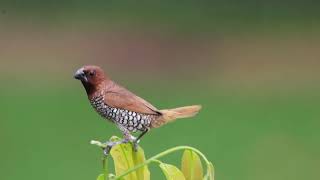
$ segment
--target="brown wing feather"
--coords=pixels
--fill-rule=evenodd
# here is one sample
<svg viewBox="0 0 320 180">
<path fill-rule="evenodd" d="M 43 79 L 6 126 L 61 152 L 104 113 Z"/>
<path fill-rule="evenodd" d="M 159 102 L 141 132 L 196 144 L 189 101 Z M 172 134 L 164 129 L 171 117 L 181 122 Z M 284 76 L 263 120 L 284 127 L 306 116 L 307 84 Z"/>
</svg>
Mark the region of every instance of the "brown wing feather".
<svg viewBox="0 0 320 180">
<path fill-rule="evenodd" d="M 128 90 L 114 83 L 114 85 L 109 87 L 105 93 L 105 98 L 104 100 L 107 105 L 118 108 L 124 109 L 135 112 L 139 113 L 150 114 L 161 114 L 158 110 L 157 108 L 156 108 L 148 102 L 141 98 L 137 96 Z"/>
</svg>

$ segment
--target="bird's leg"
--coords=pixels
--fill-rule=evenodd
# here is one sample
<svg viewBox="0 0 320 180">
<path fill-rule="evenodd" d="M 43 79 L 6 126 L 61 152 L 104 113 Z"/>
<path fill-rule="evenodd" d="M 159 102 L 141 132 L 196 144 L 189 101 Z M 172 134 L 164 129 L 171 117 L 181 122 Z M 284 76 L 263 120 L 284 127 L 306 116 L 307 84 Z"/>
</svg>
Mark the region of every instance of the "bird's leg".
<svg viewBox="0 0 320 180">
<path fill-rule="evenodd" d="M 124 138 L 122 140 L 114 142 L 112 141 L 107 141 L 106 143 L 107 145 L 105 149 L 104 150 L 104 154 L 107 155 L 108 155 L 113 146 L 120 144 L 128 143 L 129 142 L 133 142 L 136 138 L 130 134 L 130 133 L 126 128 L 119 124 L 117 124 L 118 127 L 121 131 L 124 136 Z"/>
<path fill-rule="evenodd" d="M 132 142 L 134 151 L 137 152 L 138 146 L 138 144 L 140 140 L 149 130 L 150 129 L 147 129 L 140 134 L 137 138 L 131 135 L 129 130 L 121 125 L 119 124 L 117 124 L 118 127 L 121 131 L 124 136 L 124 138 L 122 140 L 114 142 L 110 141 L 106 142 L 107 146 L 104 150 L 104 154 L 107 155 L 108 155 L 112 147 L 116 145 L 125 143 Z"/>
<path fill-rule="evenodd" d="M 144 133 L 143 133 L 137 138 L 136 138 L 129 133 L 131 132 L 127 131 L 129 130 L 120 125 L 119 127 L 122 132 L 124 136 L 124 140 L 127 140 L 127 142 L 132 142 L 133 146 L 133 149 L 136 153 L 137 151 L 139 139 L 140 138 L 142 137 Z"/>
<path fill-rule="evenodd" d="M 123 126 L 119 124 L 118 126 L 124 136 L 124 140 L 126 140 L 128 142 L 133 142 L 136 138 L 133 136 L 131 134 L 129 130 Z"/>
<path fill-rule="evenodd" d="M 151 129 L 148 128 L 140 134 L 136 139 L 137 142 L 139 142 L 142 137 Z"/>
<path fill-rule="evenodd" d="M 138 144 L 139 143 L 141 138 L 149 131 L 149 128 L 148 128 L 140 134 L 133 142 L 134 151 L 137 152 Z"/>
<path fill-rule="evenodd" d="M 128 141 L 126 142 L 132 142 L 134 151 L 137 152 L 138 146 L 138 144 L 140 140 L 149 130 L 149 128 L 148 128 L 144 131 L 136 138 L 130 134 L 129 130 L 121 125 L 118 125 L 119 129 L 121 130 L 124 135 L 125 138 L 123 139 Z"/>
</svg>

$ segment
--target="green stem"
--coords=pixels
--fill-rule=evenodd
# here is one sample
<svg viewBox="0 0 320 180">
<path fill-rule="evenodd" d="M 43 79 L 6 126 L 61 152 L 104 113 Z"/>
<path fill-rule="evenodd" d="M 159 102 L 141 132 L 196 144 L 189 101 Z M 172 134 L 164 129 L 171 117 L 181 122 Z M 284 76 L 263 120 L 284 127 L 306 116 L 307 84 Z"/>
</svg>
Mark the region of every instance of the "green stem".
<svg viewBox="0 0 320 180">
<path fill-rule="evenodd" d="M 159 160 L 155 159 L 153 159 L 152 162 L 160 164 L 161 164 L 163 163 Z"/>
<path fill-rule="evenodd" d="M 201 156 L 208 166 L 210 163 L 206 157 L 198 150 L 192 147 L 186 146 L 179 146 L 172 148 L 162 152 L 150 158 L 143 163 L 136 166 L 128 170 L 122 174 L 115 178 L 116 179 L 120 179 L 124 177 L 130 173 L 137 170 L 138 169 L 152 162 L 160 162 L 156 159 L 158 159 L 168 154 L 172 153 L 176 151 L 183 150 L 191 150 L 195 152 Z"/>
<path fill-rule="evenodd" d="M 103 156 L 102 162 L 103 164 L 103 172 L 105 180 L 108 180 L 109 179 L 108 175 L 109 177 L 108 168 L 108 161 L 107 156 Z"/>
</svg>

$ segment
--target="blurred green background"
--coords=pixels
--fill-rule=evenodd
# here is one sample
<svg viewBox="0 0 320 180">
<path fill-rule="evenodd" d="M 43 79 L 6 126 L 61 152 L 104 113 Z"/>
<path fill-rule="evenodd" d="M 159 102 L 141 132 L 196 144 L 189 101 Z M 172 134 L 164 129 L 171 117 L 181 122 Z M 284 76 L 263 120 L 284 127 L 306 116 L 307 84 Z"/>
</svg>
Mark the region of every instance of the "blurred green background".
<svg viewBox="0 0 320 180">
<path fill-rule="evenodd" d="M 320 160 L 320 130 L 320 94 L 320 35 L 320 1 L 261 1 L 253 0 L 237 1 L 233 0 L 193 1 L 100 1 L 28 0 L 30 1 L 0 1 L 0 138 L 1 142 L 0 155 L 0 179 L 6 180 L 29 179 L 94 179 L 101 171 L 101 151 L 88 143 L 91 139 L 106 140 L 113 135 L 121 135 L 115 127 L 98 116 L 89 105 L 82 85 L 72 77 L 76 69 L 86 64 L 95 64 L 103 67 L 113 79 L 152 103 L 160 109 L 195 104 L 203 104 L 203 109 L 199 115 L 192 119 L 181 120 L 150 132 L 140 143 L 148 157 L 173 146 L 186 145 L 198 148 L 214 163 L 217 180 L 250 180 L 317 179 Z M 181 153 L 165 158 L 167 162 L 179 165 Z M 160 179 L 164 177 L 156 167 L 151 166 L 152 179 Z"/>
</svg>

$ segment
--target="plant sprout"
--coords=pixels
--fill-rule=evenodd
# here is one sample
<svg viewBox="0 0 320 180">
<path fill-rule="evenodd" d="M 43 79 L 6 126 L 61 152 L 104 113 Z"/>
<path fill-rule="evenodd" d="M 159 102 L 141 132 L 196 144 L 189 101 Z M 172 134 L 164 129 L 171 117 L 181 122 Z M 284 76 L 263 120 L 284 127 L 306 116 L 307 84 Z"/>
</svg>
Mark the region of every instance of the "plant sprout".
<svg viewBox="0 0 320 180">
<path fill-rule="evenodd" d="M 186 146 L 180 146 L 174 147 L 157 154 L 146 160 L 143 149 L 139 145 L 137 152 L 133 152 L 133 148 L 131 143 L 127 143 L 125 144 L 120 144 L 113 147 L 110 152 L 110 155 L 104 156 L 102 160 L 103 164 L 103 172 L 98 176 L 97 180 L 150 180 L 150 172 L 148 168 L 148 164 L 153 163 L 157 163 L 164 174 L 167 180 L 214 180 L 214 169 L 212 164 L 205 156 L 205 155 L 198 150 L 192 147 Z M 181 162 L 181 169 L 180 169 L 173 165 L 165 163 L 158 159 L 175 152 L 184 150 Z M 108 159 L 111 154 L 113 160 L 115 169 L 115 173 L 109 173 L 108 164 Z M 91 140 L 91 143 L 100 147 L 104 149 L 107 145 L 98 141 Z M 202 159 L 206 166 L 206 172 L 203 177 L 203 169 L 201 159 Z M 120 138 L 114 136 L 109 140 L 114 141 L 118 141 Z"/>
</svg>

